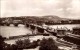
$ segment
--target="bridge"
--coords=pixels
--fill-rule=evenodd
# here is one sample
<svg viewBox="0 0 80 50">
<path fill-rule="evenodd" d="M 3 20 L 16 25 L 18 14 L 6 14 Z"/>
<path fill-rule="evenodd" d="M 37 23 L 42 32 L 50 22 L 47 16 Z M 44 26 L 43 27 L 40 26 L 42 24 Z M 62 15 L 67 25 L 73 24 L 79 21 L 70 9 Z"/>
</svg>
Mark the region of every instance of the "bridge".
<svg viewBox="0 0 80 50">
<path fill-rule="evenodd" d="M 21 18 L 9 17 L 5 18 L 0 18 L 0 25 L 5 26 L 10 26 L 10 24 L 14 24 L 12 25 L 17 26 L 20 24 L 23 24 L 23 22 Z"/>
<path fill-rule="evenodd" d="M 74 36 L 76 35 L 72 36 L 74 35 L 70 36 L 69 36 L 65 34 L 66 30 L 62 29 L 57 30 L 59 29 L 54 30 L 56 29 L 52 30 L 51 30 L 47 27 L 45 27 L 42 25 L 47 23 L 48 24 L 67 24 L 68 22 L 65 23 L 63 20 L 62 23 L 55 23 L 52 21 L 43 20 L 39 18 L 29 18 L 31 17 L 27 18 L 23 17 L 25 18 L 16 18 L 12 17 L 14 18 L 5 18 L 1 19 L 1 20 L 0 24 L 4 26 L 6 26 L 4 25 L 10 26 L 10 24 L 14 24 L 12 25 L 17 26 L 20 24 L 23 24 L 28 28 L 31 30 L 33 35 L 42 35 L 47 36 L 52 35 L 58 38 L 62 38 L 66 41 L 68 42 L 59 41 L 59 42 L 64 43 L 71 42 L 72 43 L 80 45 L 79 40 L 80 42 L 80 37 L 75 36 L 77 37 Z M 75 21 L 75 24 L 78 22 L 80 21 Z M 75 34 L 76 30 L 75 32 L 75 29 L 73 33 Z M 80 31 L 80 28 L 79 30 L 78 32 L 80 33 L 79 31 Z M 75 42 L 74 40 L 75 38 Z M 74 23 L 74 22 L 73 21 L 73 23 Z M 69 39 L 70 39 L 70 40 L 69 41 Z M 69 43 L 69 44 L 70 44 L 71 43 Z M 71 45 L 72 47 L 72 44 Z"/>
<path fill-rule="evenodd" d="M 61 29 L 57 30 L 59 29 L 53 30 L 52 31 L 47 28 L 49 27 L 46 27 L 39 25 L 31 23 L 25 23 L 24 25 L 32 31 L 32 35 L 40 35 L 47 36 L 52 35 L 58 38 L 59 38 L 57 41 L 59 44 L 71 47 L 71 46 L 75 44 L 80 45 L 79 43 L 80 39 L 80 37 L 78 37 L 74 35 L 75 36 L 70 36 L 65 34 L 66 32 L 66 30 Z M 65 41 L 58 40 L 61 38 L 63 38 Z M 72 40 L 75 39 L 77 41 Z M 23 36 L 25 36 L 24 34 Z M 14 38 L 13 36 L 12 38 Z M 70 37 L 70 41 L 69 39 Z M 79 30 L 80 30 L 80 29 L 79 28 Z M 22 36 L 21 35 L 21 37 L 22 37 Z"/>
<path fill-rule="evenodd" d="M 56 30 L 53 30 L 51 31 L 51 30 L 50 31 L 48 27 L 45 27 L 43 26 L 45 24 L 46 25 L 47 21 L 48 23 L 52 23 L 56 25 L 56 24 L 62 24 L 62 23 L 54 23 L 54 21 L 53 22 L 52 21 L 49 21 L 43 18 L 38 18 L 38 17 L 7 17 L 7 18 L 0 18 L 0 20 L 1 22 L 0 22 L 0 25 L 3 25 L 4 26 L 4 25 L 10 26 L 10 24 L 13 24 L 14 26 L 18 26 L 19 24 L 22 24 L 25 25 L 27 27 L 31 28 L 32 30 L 35 30 L 37 28 L 38 31 L 41 31 L 43 33 L 44 31 L 42 31 L 42 30 L 44 30 L 54 35 L 55 37 L 57 34 L 56 33 L 61 34 L 61 33 L 58 33 L 60 30 L 57 30 L 57 33 Z M 65 32 L 65 30 L 61 30 L 62 32 Z M 75 21 L 75 22 L 79 22 L 79 21 Z M 64 21 L 61 22 L 65 23 Z M 66 22 L 67 23 L 67 22 Z M 42 29 L 42 30 L 41 29 Z"/>
</svg>

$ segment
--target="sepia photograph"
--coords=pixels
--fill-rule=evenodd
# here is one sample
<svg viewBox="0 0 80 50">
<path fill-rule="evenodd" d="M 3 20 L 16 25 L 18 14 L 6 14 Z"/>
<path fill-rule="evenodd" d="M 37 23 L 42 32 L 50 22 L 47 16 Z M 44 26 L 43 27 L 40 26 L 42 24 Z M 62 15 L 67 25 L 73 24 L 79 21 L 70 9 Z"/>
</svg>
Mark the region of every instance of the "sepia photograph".
<svg viewBox="0 0 80 50">
<path fill-rule="evenodd" d="M 0 0 L 0 50 L 80 50 L 80 0 Z"/>
</svg>

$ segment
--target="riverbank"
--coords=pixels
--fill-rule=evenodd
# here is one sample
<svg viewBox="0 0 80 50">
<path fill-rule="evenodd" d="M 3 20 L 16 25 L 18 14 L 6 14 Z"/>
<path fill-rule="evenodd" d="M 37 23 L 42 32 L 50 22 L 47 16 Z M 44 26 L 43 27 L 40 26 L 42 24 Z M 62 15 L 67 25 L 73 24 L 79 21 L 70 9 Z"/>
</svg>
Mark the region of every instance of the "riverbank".
<svg viewBox="0 0 80 50">
<path fill-rule="evenodd" d="M 56 37 L 54 36 L 48 36 L 38 35 L 36 36 L 35 36 L 23 37 L 10 40 L 5 40 L 5 43 L 11 44 L 15 44 L 15 40 L 16 41 L 20 39 L 22 40 L 27 39 L 29 38 L 31 41 L 39 39 L 41 40 L 43 38 L 50 38 L 50 37 L 54 39 L 56 39 Z"/>
</svg>

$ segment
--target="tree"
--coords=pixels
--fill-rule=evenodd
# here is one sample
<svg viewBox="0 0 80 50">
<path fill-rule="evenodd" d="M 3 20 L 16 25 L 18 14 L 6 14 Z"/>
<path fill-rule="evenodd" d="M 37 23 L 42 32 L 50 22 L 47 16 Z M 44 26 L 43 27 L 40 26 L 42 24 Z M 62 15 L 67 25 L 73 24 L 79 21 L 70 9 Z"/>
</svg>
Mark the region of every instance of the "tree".
<svg viewBox="0 0 80 50">
<path fill-rule="evenodd" d="M 22 40 L 18 40 L 17 42 L 16 40 L 16 46 L 17 44 L 18 48 L 21 48 L 19 49 L 23 48 L 23 41 Z"/>
<path fill-rule="evenodd" d="M 5 46 L 4 43 L 5 45 L 4 39 L 6 38 L 3 38 L 0 34 L 0 50 L 3 50 Z"/>
<path fill-rule="evenodd" d="M 46 39 L 45 38 L 41 41 L 39 50 L 59 50 L 55 43 L 55 42 L 52 38 Z"/>
<path fill-rule="evenodd" d="M 25 39 L 23 42 L 23 44 L 24 48 L 28 48 L 31 43 L 29 39 Z"/>
<path fill-rule="evenodd" d="M 13 44 L 11 46 L 11 50 L 17 50 L 18 49 L 17 45 Z"/>
</svg>

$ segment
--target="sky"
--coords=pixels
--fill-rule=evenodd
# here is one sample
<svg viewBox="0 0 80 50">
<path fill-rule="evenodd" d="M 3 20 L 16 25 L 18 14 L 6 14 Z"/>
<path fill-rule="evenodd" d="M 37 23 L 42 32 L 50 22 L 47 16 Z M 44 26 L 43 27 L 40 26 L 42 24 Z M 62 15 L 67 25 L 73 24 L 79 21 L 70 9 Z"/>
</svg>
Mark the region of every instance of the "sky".
<svg viewBox="0 0 80 50">
<path fill-rule="evenodd" d="M 23 16 L 39 16 L 50 15 L 54 15 L 64 18 L 70 18 L 74 19 L 72 18 L 76 19 L 80 19 L 80 0 L 0 0 L 0 5 L 1 3 L 0 8 L 1 6 L 0 11 L 1 9 L 0 13 L 0 17 L 11 17 L 16 16 L 14 17 Z"/>
</svg>

